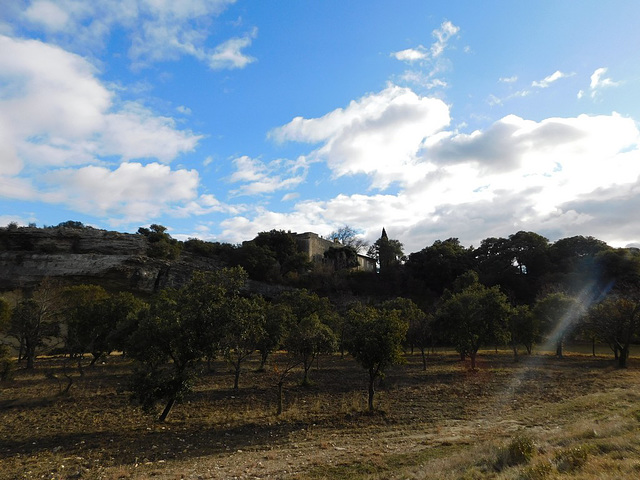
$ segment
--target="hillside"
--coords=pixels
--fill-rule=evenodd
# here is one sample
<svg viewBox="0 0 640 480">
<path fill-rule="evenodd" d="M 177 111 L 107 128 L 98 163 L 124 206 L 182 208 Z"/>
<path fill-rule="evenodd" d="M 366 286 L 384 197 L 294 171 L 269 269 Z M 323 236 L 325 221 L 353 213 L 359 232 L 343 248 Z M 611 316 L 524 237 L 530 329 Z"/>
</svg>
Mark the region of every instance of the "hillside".
<svg viewBox="0 0 640 480">
<path fill-rule="evenodd" d="M 71 283 L 90 283 L 100 285 L 112 290 L 123 290 L 146 294 L 168 287 L 178 287 L 188 280 L 194 270 L 211 270 L 223 265 L 223 259 L 197 255 L 183 249 L 174 259 L 154 256 L 150 237 L 140 234 L 131 234 L 95 229 L 88 227 L 61 226 L 45 228 L 8 226 L 0 229 L 0 291 L 34 287 L 47 277 Z"/>
</svg>

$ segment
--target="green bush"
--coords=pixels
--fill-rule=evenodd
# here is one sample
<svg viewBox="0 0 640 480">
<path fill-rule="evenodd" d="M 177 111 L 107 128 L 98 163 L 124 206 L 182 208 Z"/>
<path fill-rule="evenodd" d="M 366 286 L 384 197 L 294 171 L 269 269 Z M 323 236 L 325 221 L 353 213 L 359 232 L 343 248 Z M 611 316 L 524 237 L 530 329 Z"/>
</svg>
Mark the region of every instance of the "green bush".
<svg viewBox="0 0 640 480">
<path fill-rule="evenodd" d="M 507 467 L 529 463 L 535 454 L 535 443 L 529 436 L 519 436 L 512 439 L 510 443 L 498 451 L 497 459 L 495 465 L 496 469 L 501 470 Z"/>
<path fill-rule="evenodd" d="M 4 381 L 10 379 L 14 367 L 14 363 L 11 357 L 9 348 L 5 345 L 0 345 L 0 381 Z"/>
<path fill-rule="evenodd" d="M 559 473 L 573 472 L 581 468 L 586 463 L 588 455 L 587 447 L 583 446 L 578 446 L 570 448 L 561 451 L 556 454 L 554 460 Z"/>
<path fill-rule="evenodd" d="M 539 463 L 526 467 L 518 478 L 521 480 L 544 480 L 551 474 L 553 467 L 548 461 L 546 461 Z"/>
</svg>

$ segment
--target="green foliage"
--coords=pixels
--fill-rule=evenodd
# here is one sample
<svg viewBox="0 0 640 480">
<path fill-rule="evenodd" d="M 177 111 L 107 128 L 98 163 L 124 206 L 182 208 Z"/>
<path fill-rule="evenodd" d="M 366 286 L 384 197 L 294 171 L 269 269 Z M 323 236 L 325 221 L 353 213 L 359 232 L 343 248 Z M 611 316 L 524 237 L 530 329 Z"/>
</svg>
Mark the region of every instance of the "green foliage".
<svg viewBox="0 0 640 480">
<path fill-rule="evenodd" d="M 224 309 L 225 320 L 223 320 L 221 340 L 220 342 L 224 357 L 233 367 L 235 372 L 234 387 L 236 391 L 239 387 L 238 383 L 242 363 L 257 349 L 260 339 L 265 336 L 266 310 L 266 301 L 261 297 L 255 296 L 248 298 L 236 297 L 229 298 Z"/>
<path fill-rule="evenodd" d="M 478 282 L 470 284 L 457 293 L 445 295 L 443 302 L 439 307 L 436 313 L 436 323 L 444 337 L 455 345 L 456 349 L 462 354 L 468 354 L 471 358 L 473 368 L 475 368 L 475 357 L 479 348 L 483 345 L 504 343 L 508 336 L 508 320 L 510 312 L 510 307 L 506 297 L 497 287 L 488 288 Z M 466 280 L 462 285 L 470 283 Z M 475 278 L 472 274 L 470 279 Z"/>
<path fill-rule="evenodd" d="M 581 445 L 579 446 L 563 449 L 554 456 L 554 462 L 559 473 L 569 473 L 574 472 L 582 468 L 587 461 L 589 452 L 586 446 Z"/>
<path fill-rule="evenodd" d="M 548 340 L 556 344 L 556 353 L 561 358 L 563 354 L 563 346 L 565 337 L 571 332 L 582 313 L 579 306 L 574 299 L 563 293 L 556 292 L 547 295 L 539 299 L 534 306 L 533 312 L 540 325 L 540 330 L 542 334 L 547 336 Z"/>
<path fill-rule="evenodd" d="M 438 240 L 434 242 L 432 246 L 425 248 L 418 252 L 409 255 L 406 265 L 407 269 L 413 278 L 421 280 L 427 288 L 440 295 L 446 289 L 450 289 L 454 280 L 462 274 L 473 267 L 472 249 L 464 248 L 456 237 L 442 241 Z"/>
<path fill-rule="evenodd" d="M 19 345 L 19 360 L 23 358 L 27 359 L 27 369 L 34 368 L 35 359 L 38 352 L 45 346 L 47 341 L 58 336 L 60 331 L 59 313 L 61 308 L 60 301 L 60 288 L 46 279 L 29 298 L 21 300 L 13 310 L 11 316 L 11 321 L 8 334 L 16 339 Z"/>
<path fill-rule="evenodd" d="M 0 343 L 0 381 L 6 380 L 10 377 L 13 366 L 13 362 L 11 359 L 11 352 L 9 347 Z M 0 298 L 0 335 L 3 336 L 10 327 L 11 317 L 11 308 L 8 302 L 2 298 Z"/>
<path fill-rule="evenodd" d="M 261 355 L 261 359 L 260 370 L 264 369 L 268 356 L 274 351 L 282 345 L 286 334 L 295 323 L 294 315 L 290 306 L 283 303 L 271 303 L 266 305 L 265 310 L 265 320 L 263 328 L 263 334 L 258 339 L 256 346 Z"/>
<path fill-rule="evenodd" d="M 211 258 L 219 257 L 226 261 L 230 262 L 234 256 L 236 248 L 232 245 L 227 243 L 211 242 L 205 241 L 195 238 L 191 238 L 182 243 L 182 247 L 184 251 L 187 251 L 199 256 Z"/>
<path fill-rule="evenodd" d="M 384 228 L 383 227 L 382 236 L 368 249 L 368 255 L 376 260 L 379 266 L 380 273 L 387 273 L 394 268 L 400 265 L 406 258 L 403 252 L 403 244 L 399 241 L 395 239 L 389 239 Z"/>
<path fill-rule="evenodd" d="M 617 296 L 610 296 L 590 308 L 586 320 L 587 328 L 603 341 L 608 344 L 617 355 L 619 368 L 626 367 L 631 342 L 636 334 L 640 334 L 640 303 L 631 299 Z"/>
<path fill-rule="evenodd" d="M 351 269 L 359 266 L 357 251 L 352 247 L 348 246 L 342 247 L 335 247 L 331 246 L 324 254 L 325 261 L 330 261 L 336 271 L 338 270 Z"/>
<path fill-rule="evenodd" d="M 148 228 L 140 227 L 137 233 L 146 237 L 149 243 L 148 251 L 147 253 L 150 257 L 171 260 L 178 258 L 180 254 L 182 246 L 176 239 L 174 239 L 166 232 L 167 228 L 161 225 L 153 224 Z"/>
<path fill-rule="evenodd" d="M 520 305 L 512 309 L 509 316 L 508 325 L 511 341 L 515 352 L 517 352 L 517 345 L 524 345 L 530 355 L 533 347 L 539 336 L 539 323 L 538 319 L 527 305 Z"/>
<path fill-rule="evenodd" d="M 391 309 L 385 308 L 379 309 L 361 304 L 357 304 L 346 313 L 346 329 L 345 342 L 347 350 L 369 373 L 369 411 L 373 410 L 374 383 L 377 378 L 383 375 L 387 367 L 393 364 L 403 362 L 402 344 L 406 336 L 408 328 L 408 320 L 401 318 L 399 309 Z"/>
<path fill-rule="evenodd" d="M 204 357 L 212 358 L 220 348 L 227 322 L 234 320 L 232 303 L 238 301 L 239 292 L 246 280 L 246 272 L 239 267 L 222 269 L 214 272 L 196 273 L 188 284 L 179 290 L 165 290 L 152 299 L 149 310 L 144 310 L 137 328 L 132 334 L 128 342 L 127 353 L 139 363 L 133 382 L 133 398 L 149 411 L 159 401 L 167 401 L 165 409 L 160 419 L 164 419 L 175 402 L 189 390 L 197 363 Z"/>
<path fill-rule="evenodd" d="M 335 351 L 337 345 L 336 336 L 330 327 L 322 322 L 317 312 L 300 318 L 296 324 L 291 327 L 285 340 L 284 346 L 288 353 L 299 358 L 303 365 L 304 373 L 302 381 L 303 386 L 309 384 L 308 373 L 314 360 L 321 354 L 330 353 Z"/>
<path fill-rule="evenodd" d="M 495 464 L 496 470 L 501 470 L 508 467 L 530 463 L 536 452 L 535 444 L 532 438 L 522 435 L 514 438 L 505 446 L 498 451 L 497 458 Z"/>
</svg>

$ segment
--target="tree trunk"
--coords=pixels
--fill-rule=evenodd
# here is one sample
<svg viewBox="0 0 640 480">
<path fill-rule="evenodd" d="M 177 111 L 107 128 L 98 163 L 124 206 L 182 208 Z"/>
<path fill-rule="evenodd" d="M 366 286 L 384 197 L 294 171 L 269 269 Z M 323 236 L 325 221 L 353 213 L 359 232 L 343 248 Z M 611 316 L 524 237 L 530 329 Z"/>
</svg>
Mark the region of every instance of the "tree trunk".
<svg viewBox="0 0 640 480">
<path fill-rule="evenodd" d="M 373 400 L 375 392 L 374 384 L 376 375 L 375 374 L 371 368 L 369 373 L 368 398 L 368 409 L 371 413 L 374 409 L 374 405 Z"/>
<path fill-rule="evenodd" d="M 595 357 L 596 357 L 596 339 L 594 338 L 592 338 L 592 356 Z"/>
<path fill-rule="evenodd" d="M 265 370 L 267 360 L 269 352 L 267 350 L 259 352 L 261 353 L 261 359 L 259 369 L 257 370 L 261 372 Z"/>
<path fill-rule="evenodd" d="M 427 360 L 424 347 L 421 347 L 421 352 L 423 367 L 423 371 L 426 371 L 427 367 Z"/>
<path fill-rule="evenodd" d="M 277 415 L 278 415 L 282 414 L 283 410 L 283 384 L 284 382 L 282 380 L 278 382 L 277 389 Z"/>
<path fill-rule="evenodd" d="M 164 422 L 165 420 L 168 416 L 175 403 L 175 398 L 173 397 L 168 400 L 167 404 L 164 409 L 158 420 L 160 422 Z"/>
<path fill-rule="evenodd" d="M 469 354 L 471 361 L 471 368 L 472 370 L 476 370 L 476 360 L 477 352 L 474 352 Z"/>
<path fill-rule="evenodd" d="M 557 342 L 556 351 L 556 356 L 559 358 L 563 358 L 563 340 L 561 339 Z"/>
<path fill-rule="evenodd" d="M 514 355 L 514 362 L 518 362 L 519 360 L 518 347 L 516 343 L 514 341 L 512 344 L 512 347 Z"/>
<path fill-rule="evenodd" d="M 234 388 L 233 386 L 234 391 L 238 391 L 239 389 L 240 366 L 240 365 L 239 359 L 236 365 L 234 365 L 235 369 L 234 374 Z"/>
<path fill-rule="evenodd" d="M 621 368 L 627 368 L 627 361 L 629 354 L 629 347 L 621 347 L 620 349 L 620 353 L 618 359 L 618 367 Z"/>
<path fill-rule="evenodd" d="M 25 355 L 27 362 L 26 368 L 30 370 L 34 369 L 35 351 L 27 347 L 25 350 Z"/>
</svg>

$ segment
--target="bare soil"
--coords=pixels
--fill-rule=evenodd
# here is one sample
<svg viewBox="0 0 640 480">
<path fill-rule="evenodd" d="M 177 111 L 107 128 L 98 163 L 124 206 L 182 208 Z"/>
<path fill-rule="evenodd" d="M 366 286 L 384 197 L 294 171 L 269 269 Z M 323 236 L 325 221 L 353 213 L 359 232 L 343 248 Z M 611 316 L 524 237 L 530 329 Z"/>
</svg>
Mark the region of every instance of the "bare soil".
<svg viewBox="0 0 640 480">
<path fill-rule="evenodd" d="M 378 387 L 375 413 L 366 412 L 366 373 L 350 357 L 324 356 L 311 373 L 312 386 L 301 387 L 299 372 L 294 372 L 285 385 L 285 412 L 276 417 L 276 375 L 273 366 L 265 372 L 256 372 L 257 363 L 247 363 L 238 391 L 232 390 L 233 376 L 225 363 L 216 363 L 212 374 L 205 367 L 192 393 L 177 405 L 163 424 L 129 403 L 130 362 L 119 355 L 84 371 L 84 377 L 66 365 L 74 380 L 68 393 L 62 394 L 68 382 L 64 376 L 65 358 L 40 358 L 35 371 L 17 369 L 12 380 L 0 383 L 0 479 L 112 479 L 155 478 L 159 479 L 374 478 L 508 478 L 491 466 L 496 448 L 523 432 L 537 440 L 540 459 L 575 441 L 559 432 L 597 431 L 593 425 L 609 425 L 609 440 L 622 432 L 640 437 L 640 360 L 631 357 L 628 369 L 618 370 L 611 357 L 574 354 L 561 359 L 548 355 L 523 356 L 517 364 L 507 352 L 481 352 L 478 371 L 470 371 L 454 352 L 439 352 L 429 356 L 427 371 L 423 371 L 420 356 L 408 354 L 406 364 L 393 367 Z M 619 464 L 640 475 L 640 443 L 626 442 L 630 460 Z M 591 453 L 593 469 L 607 472 L 608 451 L 599 456 Z M 612 427 L 612 417 L 620 418 L 620 426 Z M 595 433 L 589 447 L 599 444 Z"/>
</svg>

